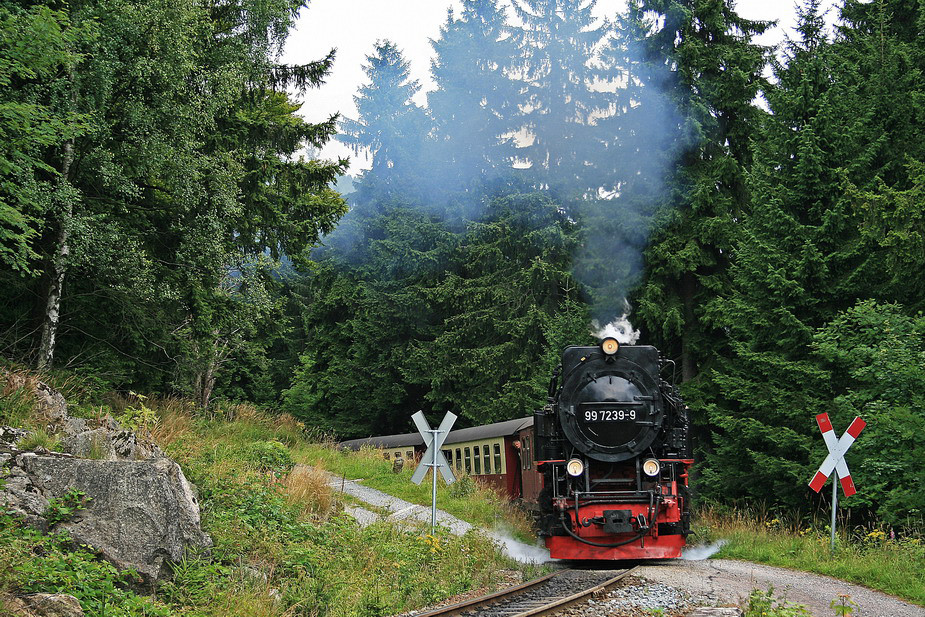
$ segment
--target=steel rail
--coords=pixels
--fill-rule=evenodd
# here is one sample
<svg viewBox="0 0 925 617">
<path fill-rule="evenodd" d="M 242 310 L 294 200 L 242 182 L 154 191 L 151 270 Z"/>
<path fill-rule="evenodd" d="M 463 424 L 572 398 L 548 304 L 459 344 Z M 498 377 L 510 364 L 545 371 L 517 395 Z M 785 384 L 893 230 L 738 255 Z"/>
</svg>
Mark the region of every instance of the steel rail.
<svg viewBox="0 0 925 617">
<path fill-rule="evenodd" d="M 548 581 L 552 578 L 567 571 L 563 570 L 484 596 L 419 614 L 415 617 L 449 617 L 482 608 L 488 607 L 502 601 L 524 593 Z M 558 599 L 548 604 L 519 613 L 510 617 L 538 617 L 552 614 L 599 594 L 607 591 L 637 568 L 633 567 L 598 585 L 567 597 Z"/>
<path fill-rule="evenodd" d="M 608 591 L 625 577 L 635 571 L 638 566 L 635 566 L 604 582 L 594 587 L 565 598 L 555 601 L 547 605 L 526 611 L 518 614 L 512 617 L 538 617 L 548 615 L 552 615 L 564 609 L 572 606 L 597 595 Z"/>
<path fill-rule="evenodd" d="M 528 581 L 524 583 L 483 596 L 462 602 L 451 606 L 438 608 L 415 616 L 416 617 L 448 617 L 460 614 L 464 612 L 492 605 L 500 601 L 530 590 L 544 583 L 564 571 L 562 570 Z"/>
</svg>

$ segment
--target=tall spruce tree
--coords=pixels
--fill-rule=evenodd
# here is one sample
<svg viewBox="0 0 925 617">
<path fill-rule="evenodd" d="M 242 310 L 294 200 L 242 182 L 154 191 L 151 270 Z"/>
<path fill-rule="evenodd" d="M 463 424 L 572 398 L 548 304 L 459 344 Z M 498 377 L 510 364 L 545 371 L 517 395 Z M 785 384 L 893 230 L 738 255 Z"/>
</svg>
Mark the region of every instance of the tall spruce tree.
<svg viewBox="0 0 925 617">
<path fill-rule="evenodd" d="M 337 139 L 352 148 L 356 154 L 364 153 L 373 159 L 370 170 L 364 173 L 363 181 L 353 201 L 367 202 L 390 197 L 408 197 L 419 192 L 422 185 L 421 178 L 422 150 L 430 129 L 430 121 L 425 111 L 411 100 L 420 91 L 420 83 L 410 77 L 409 66 L 400 49 L 391 41 L 380 41 L 375 44 L 374 53 L 368 56 L 364 70 L 369 82 L 361 87 L 355 98 L 358 115 L 355 119 L 345 118 L 341 124 L 343 132 Z"/>
<path fill-rule="evenodd" d="M 710 320 L 710 299 L 725 289 L 729 252 L 733 243 L 736 224 L 748 202 L 744 173 L 751 161 L 751 138 L 763 112 L 751 103 L 761 87 L 766 50 L 751 40 L 766 29 L 767 23 L 747 20 L 739 16 L 727 0 L 644 0 L 630 6 L 630 19 L 646 26 L 645 51 L 649 62 L 668 65 L 675 73 L 667 83 L 668 95 L 682 117 L 669 193 L 657 218 L 646 256 L 645 280 L 637 293 L 638 312 L 656 341 L 670 355 L 679 356 L 684 382 L 694 378 L 707 360 L 723 346 L 722 334 Z"/>
<path fill-rule="evenodd" d="M 901 363 L 876 360 L 890 353 L 916 362 L 916 350 L 891 334 L 893 329 L 914 331 L 913 319 L 902 319 L 904 307 L 855 302 L 864 297 L 921 302 L 921 286 L 911 272 L 922 272 L 923 259 L 917 246 L 915 201 L 921 190 L 921 166 L 903 164 L 904 154 L 891 153 L 889 123 L 879 110 L 884 97 L 902 96 L 873 85 L 890 65 L 857 58 L 882 45 L 885 55 L 904 46 L 894 35 L 880 41 L 880 30 L 864 32 L 844 26 L 834 43 L 827 41 L 818 0 L 811 0 L 801 9 L 797 40 L 787 42 L 783 62 L 774 64 L 775 84 L 765 91 L 771 114 L 764 121 L 751 174 L 752 205 L 742 219 L 730 269 L 731 287 L 716 300 L 713 314 L 730 338 L 729 353 L 717 362 L 702 384 L 715 444 L 706 453 L 701 487 L 714 498 L 749 497 L 800 505 L 811 495 L 804 485 L 823 452 L 812 416 L 826 410 L 838 426 L 845 426 L 857 412 L 879 422 L 867 434 L 872 444 L 902 438 L 903 431 L 888 434 L 887 425 L 902 418 L 921 423 L 911 407 L 873 383 L 895 381 Z M 875 497 L 853 498 L 848 505 L 868 508 L 885 499 L 884 486 L 895 486 L 882 471 L 896 450 L 884 449 L 879 453 L 868 449 L 865 470 Z M 847 341 L 856 341 L 858 354 L 869 354 L 875 361 L 863 371 L 849 355 Z M 759 478 L 728 474 L 729 465 L 747 459 Z M 920 84 L 914 73 L 897 78 L 894 88 L 911 87 L 904 95 L 913 97 Z M 913 179 L 908 191 L 888 188 L 881 175 L 905 186 L 902 176 Z M 898 130 L 897 140 L 903 143 L 916 119 L 909 117 Z M 881 343 L 870 344 L 880 326 L 888 328 Z"/>
<path fill-rule="evenodd" d="M 529 176 L 537 188 L 550 191 L 554 198 L 565 201 L 597 192 L 598 187 L 594 167 L 601 155 L 603 145 L 597 134 L 596 119 L 608 106 L 605 94 L 597 90 L 597 82 L 603 77 L 597 56 L 607 32 L 604 22 L 595 20 L 592 12 L 597 0 L 513 0 L 512 5 L 520 26 L 515 30 L 521 49 L 515 73 L 522 81 L 525 94 L 521 109 L 522 117 L 523 144 L 518 151 L 519 162 L 530 167 Z"/>
<path fill-rule="evenodd" d="M 843 152 L 832 139 L 839 124 L 838 92 L 831 84 L 832 51 L 826 39 L 818 0 L 811 0 L 801 11 L 797 39 L 786 42 L 783 62 L 774 62 L 775 85 L 765 89 L 771 115 L 765 118 L 752 172 L 752 205 L 740 220 L 741 231 L 736 241 L 730 273 L 731 284 L 714 303 L 716 323 L 727 331 L 730 346 L 707 376 L 708 415 L 714 446 L 706 449 L 700 489 L 709 497 L 754 497 L 773 501 L 780 498 L 795 503 L 804 492 L 804 477 L 812 443 L 809 432 L 815 414 L 824 410 L 823 399 L 830 391 L 824 374 L 812 359 L 810 346 L 814 332 L 831 314 L 831 276 L 820 242 L 833 230 L 824 226 L 824 217 L 839 208 L 838 167 Z M 729 463 L 746 460 L 751 468 L 761 470 L 761 482 L 728 472 Z"/>
<path fill-rule="evenodd" d="M 578 300 L 578 289 L 569 272 L 575 228 L 558 204 L 542 193 L 512 195 L 491 200 L 481 220 L 473 223 L 453 254 L 453 269 L 425 292 L 437 318 L 430 339 L 416 342 L 409 358 L 402 364 L 405 380 L 423 387 L 426 400 L 435 411 L 449 409 L 461 415 L 466 423 L 486 423 L 528 415 L 545 400 L 549 377 L 564 346 L 588 339 L 586 309 Z"/>
<path fill-rule="evenodd" d="M 605 147 L 595 165 L 596 183 L 602 189 L 601 198 L 587 198 L 579 204 L 576 214 L 585 236 L 575 256 L 575 273 L 590 295 L 593 317 L 603 323 L 621 315 L 627 308 L 624 299 L 639 282 L 643 267 L 642 256 L 648 241 L 652 218 L 665 201 L 668 175 L 679 148 L 680 116 L 666 89 L 674 76 L 666 63 L 653 61 L 646 56 L 644 46 L 650 25 L 633 18 L 637 13 L 630 10 L 616 19 L 608 43 L 603 46 L 600 58 L 606 82 L 606 111 L 596 122 L 597 134 Z"/>
<path fill-rule="evenodd" d="M 519 112 L 519 84 L 511 79 L 511 64 L 517 57 L 517 46 L 502 7 L 496 0 L 465 0 L 458 18 L 451 9 L 436 41 L 432 41 L 435 54 L 431 69 L 437 89 L 428 94 L 428 106 L 434 121 L 434 142 L 428 151 L 432 154 L 431 177 L 443 193 L 461 191 L 477 196 L 482 186 L 509 175 L 514 155 L 513 143 Z"/>
</svg>

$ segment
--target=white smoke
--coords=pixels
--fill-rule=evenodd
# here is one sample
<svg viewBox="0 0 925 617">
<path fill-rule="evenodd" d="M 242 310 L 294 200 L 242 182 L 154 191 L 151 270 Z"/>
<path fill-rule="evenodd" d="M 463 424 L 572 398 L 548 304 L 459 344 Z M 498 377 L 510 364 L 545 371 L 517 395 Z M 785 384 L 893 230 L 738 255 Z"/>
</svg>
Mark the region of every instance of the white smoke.
<svg viewBox="0 0 925 617">
<path fill-rule="evenodd" d="M 724 539 L 722 539 L 705 546 L 699 546 L 687 547 L 683 550 L 681 558 L 683 560 L 703 560 L 707 559 L 719 551 L 728 541 Z"/>
<path fill-rule="evenodd" d="M 515 539 L 506 532 L 498 531 L 493 531 L 489 535 L 499 544 L 506 555 L 521 563 L 539 564 L 551 561 L 550 555 L 548 549 L 539 546 L 526 544 Z"/>
<path fill-rule="evenodd" d="M 599 339 L 610 337 L 616 338 L 620 344 L 629 345 L 635 345 L 640 336 L 640 331 L 634 329 L 628 318 L 628 313 L 624 313 L 622 316 L 602 326 L 597 320 L 593 320 L 591 324 L 592 330 L 592 335 Z"/>
</svg>

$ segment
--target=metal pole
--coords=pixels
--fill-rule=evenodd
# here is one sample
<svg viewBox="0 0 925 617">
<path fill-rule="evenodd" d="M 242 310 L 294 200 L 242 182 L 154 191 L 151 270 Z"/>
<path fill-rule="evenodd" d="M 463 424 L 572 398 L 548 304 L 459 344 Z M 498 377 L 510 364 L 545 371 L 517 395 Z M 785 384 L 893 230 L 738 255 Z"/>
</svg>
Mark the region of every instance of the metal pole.
<svg viewBox="0 0 925 617">
<path fill-rule="evenodd" d="M 431 430 L 432 437 L 431 448 L 433 450 L 432 455 L 431 470 L 432 476 L 432 530 L 431 535 L 435 535 L 435 531 L 437 515 L 437 470 L 438 466 L 437 457 L 436 438 L 440 431 L 438 430 Z"/>
<path fill-rule="evenodd" d="M 834 472 L 832 475 L 833 482 L 832 505 L 831 532 L 831 552 L 835 552 L 836 530 L 836 519 L 837 503 L 838 473 Z"/>
</svg>

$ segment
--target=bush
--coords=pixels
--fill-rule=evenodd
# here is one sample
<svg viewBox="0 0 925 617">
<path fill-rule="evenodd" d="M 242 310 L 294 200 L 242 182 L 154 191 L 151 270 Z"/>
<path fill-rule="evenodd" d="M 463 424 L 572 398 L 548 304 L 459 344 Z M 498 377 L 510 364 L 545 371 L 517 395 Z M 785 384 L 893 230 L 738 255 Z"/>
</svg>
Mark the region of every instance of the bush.
<svg viewBox="0 0 925 617">
<path fill-rule="evenodd" d="M 10 515 L 0 513 L 0 592 L 36 593 L 61 590 L 76 597 L 88 617 L 168 617 L 172 615 L 169 609 L 151 599 L 138 596 L 127 588 L 133 581 L 133 572 L 120 573 L 111 565 L 85 549 L 73 547 L 70 538 L 65 534 L 44 535 Z"/>
<path fill-rule="evenodd" d="M 279 441 L 273 440 L 269 441 L 258 441 L 247 446 L 244 451 L 245 458 L 258 472 L 271 472 L 279 476 L 286 474 L 293 468 L 294 464 L 289 448 Z"/>
</svg>

